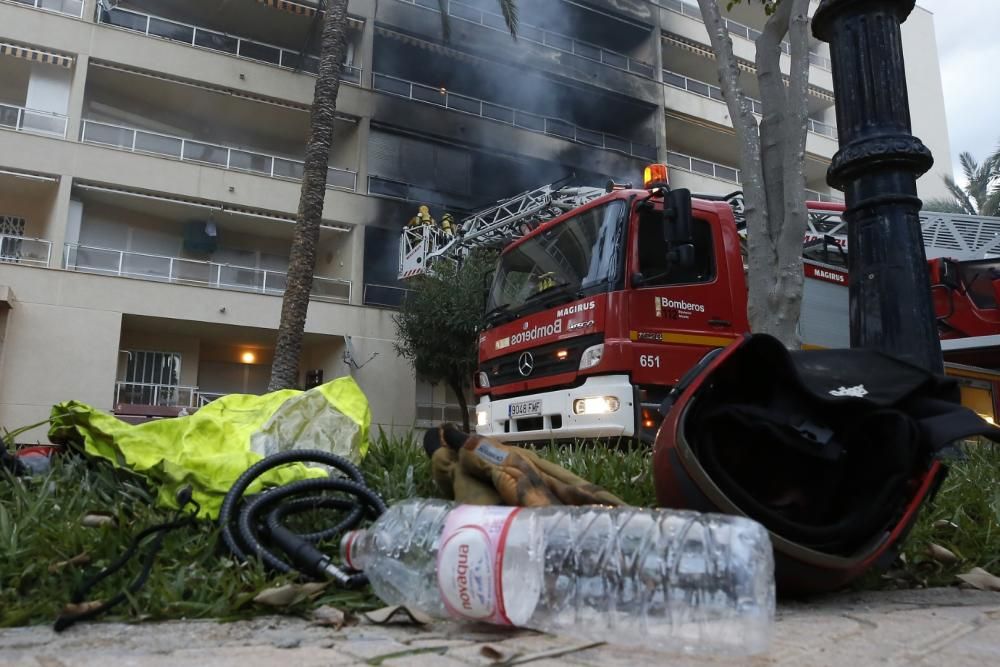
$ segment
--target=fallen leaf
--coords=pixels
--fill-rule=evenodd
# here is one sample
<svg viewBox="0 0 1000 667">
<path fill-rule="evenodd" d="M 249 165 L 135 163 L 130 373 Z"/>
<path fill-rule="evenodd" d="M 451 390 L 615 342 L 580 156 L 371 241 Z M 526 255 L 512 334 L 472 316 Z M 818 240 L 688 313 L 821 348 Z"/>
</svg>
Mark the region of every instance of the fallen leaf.
<svg viewBox="0 0 1000 667">
<path fill-rule="evenodd" d="M 293 605 L 319 593 L 327 587 L 329 582 L 311 582 L 302 584 L 289 584 L 263 590 L 254 597 L 252 601 L 265 605 L 277 607 L 284 607 Z"/>
<path fill-rule="evenodd" d="M 347 615 L 341 610 L 335 607 L 328 605 L 324 605 L 317 608 L 312 611 L 312 624 L 322 626 L 331 627 L 335 630 L 338 630 L 345 625 L 348 619 Z"/>
<path fill-rule="evenodd" d="M 979 590 L 1000 592 L 1000 577 L 993 575 L 981 568 L 976 567 L 966 573 L 957 575 L 957 577 L 967 584 Z"/>
<path fill-rule="evenodd" d="M 927 550 L 929 556 L 936 561 L 943 563 L 953 563 L 958 561 L 959 559 L 953 552 L 946 548 L 936 544 L 930 543 Z"/>
<path fill-rule="evenodd" d="M 505 653 L 494 647 L 489 645 L 483 645 L 479 651 L 482 656 L 494 662 L 500 662 L 511 658 L 510 654 Z"/>
<path fill-rule="evenodd" d="M 95 528 L 109 525 L 113 525 L 116 523 L 115 518 L 108 514 L 91 513 L 86 515 L 85 515 L 81 521 L 81 526 Z"/>
<path fill-rule="evenodd" d="M 395 617 L 401 613 L 409 619 L 405 622 L 421 625 L 427 625 L 432 623 L 433 619 L 422 612 L 408 607 L 404 605 L 396 605 L 386 607 L 366 613 L 365 617 L 372 622 L 379 625 L 383 625 L 393 621 Z"/>
<path fill-rule="evenodd" d="M 507 667 L 552 658 L 559 657 L 573 653 L 579 652 L 604 645 L 606 642 L 593 642 L 589 643 L 576 645 L 521 655 L 516 655 L 504 661 L 496 663 L 499 666 Z"/>
<path fill-rule="evenodd" d="M 87 552 L 83 552 L 67 560 L 62 561 L 50 564 L 48 567 L 48 573 L 57 573 L 67 567 L 72 566 L 88 564 L 91 560 L 89 555 Z"/>
<path fill-rule="evenodd" d="M 97 608 L 103 604 L 103 602 L 98 600 L 99 601 L 90 601 L 79 603 L 67 603 L 63 608 L 62 613 L 66 616 L 76 616 L 87 612 Z"/>
</svg>

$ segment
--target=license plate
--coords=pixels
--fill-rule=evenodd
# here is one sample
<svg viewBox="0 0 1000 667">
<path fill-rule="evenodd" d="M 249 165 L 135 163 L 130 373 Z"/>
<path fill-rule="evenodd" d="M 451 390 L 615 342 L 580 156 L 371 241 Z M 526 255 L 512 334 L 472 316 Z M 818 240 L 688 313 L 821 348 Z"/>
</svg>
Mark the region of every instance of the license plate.
<svg viewBox="0 0 1000 667">
<path fill-rule="evenodd" d="M 514 418 L 536 416 L 541 415 L 541 399 L 511 403 L 509 406 L 509 417 Z"/>
</svg>

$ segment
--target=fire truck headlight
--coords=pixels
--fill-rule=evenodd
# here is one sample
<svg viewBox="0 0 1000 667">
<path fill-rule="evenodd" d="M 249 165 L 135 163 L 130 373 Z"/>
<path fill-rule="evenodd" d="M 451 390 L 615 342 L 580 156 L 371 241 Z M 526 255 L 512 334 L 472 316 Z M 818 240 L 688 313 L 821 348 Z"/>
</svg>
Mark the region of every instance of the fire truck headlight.
<svg viewBox="0 0 1000 667">
<path fill-rule="evenodd" d="M 581 360 L 579 366 L 579 370 L 586 370 L 597 366 L 602 360 L 604 348 L 604 344 L 602 343 L 590 347 L 585 350 L 581 356 Z"/>
<path fill-rule="evenodd" d="M 477 383 L 479 388 L 489 388 L 490 386 L 489 378 L 487 373 L 483 371 L 477 372 Z"/>
<path fill-rule="evenodd" d="M 477 426 L 482 427 L 487 425 L 489 421 L 489 417 L 487 411 L 477 411 L 476 415 L 477 417 Z"/>
<path fill-rule="evenodd" d="M 610 396 L 602 397 L 591 397 L 575 400 L 573 405 L 574 413 L 579 415 L 604 414 L 617 411 L 620 406 L 620 402 L 616 397 Z"/>
</svg>

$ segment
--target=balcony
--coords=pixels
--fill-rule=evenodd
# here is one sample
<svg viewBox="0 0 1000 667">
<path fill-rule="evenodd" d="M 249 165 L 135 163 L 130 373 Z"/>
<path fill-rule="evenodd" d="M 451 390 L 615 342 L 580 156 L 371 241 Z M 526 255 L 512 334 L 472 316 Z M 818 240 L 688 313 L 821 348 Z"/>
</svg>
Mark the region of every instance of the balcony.
<svg viewBox="0 0 1000 667">
<path fill-rule="evenodd" d="M 283 272 L 198 260 L 67 243 L 64 258 L 64 269 L 71 271 L 193 286 L 282 296 L 288 276 Z M 311 298 L 318 301 L 350 303 L 352 285 L 350 281 L 315 276 Z"/>
<path fill-rule="evenodd" d="M 278 179 L 300 181 L 302 177 L 304 166 L 303 162 L 238 148 L 225 146 L 92 120 L 83 120 L 81 130 L 81 142 L 111 147 L 128 151 L 170 158 Z M 328 167 L 327 187 L 355 191 L 357 175 L 353 170 Z"/>
<path fill-rule="evenodd" d="M 11 235 L 0 235 L 0 263 L 16 264 L 39 267 L 48 267 L 51 260 L 51 242 L 47 240 Z"/>
<path fill-rule="evenodd" d="M 47 11 L 77 18 L 82 18 L 84 8 L 84 4 L 83 0 L 5 0 L 5 1 L 45 11 Z"/>
<path fill-rule="evenodd" d="M 656 147 L 602 132 L 582 128 L 563 120 L 544 116 L 430 86 L 375 72 L 373 80 L 374 90 L 423 103 L 433 105 L 476 116 L 526 130 L 560 138 L 572 142 L 618 152 L 638 158 L 656 160 Z"/>
<path fill-rule="evenodd" d="M 741 174 L 739 169 L 677 152 L 667 152 L 667 162 L 671 169 L 676 169 L 732 184 L 736 186 L 741 185 Z M 820 192 L 807 188 L 805 194 L 807 200 L 831 203 L 843 203 L 843 198 L 835 195 Z"/>
<path fill-rule="evenodd" d="M 663 81 L 666 85 L 726 104 L 720 87 L 663 69 Z M 838 136 L 836 127 L 808 117 L 807 122 L 808 131 L 837 141 Z M 747 97 L 752 107 L 753 113 L 759 116 L 762 114 L 762 102 L 756 99 Z"/>
<path fill-rule="evenodd" d="M 693 18 L 699 21 L 703 21 L 700 8 L 687 0 L 662 0 L 660 6 L 671 11 Z M 723 17 L 723 21 L 730 34 L 754 42 L 760 35 L 760 31 L 730 19 Z M 826 71 L 832 71 L 832 61 L 821 54 L 810 52 L 809 57 L 810 64 Z M 780 46 L 783 53 L 789 55 L 791 50 L 788 41 L 783 41 Z"/>
<path fill-rule="evenodd" d="M 100 10 L 98 14 L 98 23 L 139 33 L 150 37 L 159 38 L 291 70 L 300 70 L 314 75 L 318 72 L 320 58 L 308 54 L 302 59 L 299 52 L 264 42 L 248 39 L 129 9 L 116 8 L 110 11 Z M 356 85 L 361 85 L 362 69 L 359 65 L 345 63 L 341 75 L 342 81 Z"/>
<path fill-rule="evenodd" d="M 518 27 L 518 39 L 620 70 L 648 78 L 653 78 L 656 69 L 647 62 L 617 51 L 534 25 L 524 20 L 523 14 Z M 490 29 L 505 34 L 509 32 L 502 15 L 494 11 L 479 8 L 468 2 L 457 0 L 445 0 L 447 13 L 451 18 Z M 436 12 L 440 11 L 440 0 L 398 0 L 398 1 Z"/>
<path fill-rule="evenodd" d="M 9 104 L 0 104 L 0 127 L 22 132 L 62 138 L 66 138 L 68 123 L 67 115 L 52 112 L 36 110 Z"/>
</svg>

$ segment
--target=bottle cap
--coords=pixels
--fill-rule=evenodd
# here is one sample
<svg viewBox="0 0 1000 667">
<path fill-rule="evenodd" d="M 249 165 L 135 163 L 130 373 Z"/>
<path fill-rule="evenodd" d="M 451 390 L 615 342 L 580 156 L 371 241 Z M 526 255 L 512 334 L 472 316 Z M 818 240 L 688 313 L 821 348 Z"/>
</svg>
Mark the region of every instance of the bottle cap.
<svg viewBox="0 0 1000 667">
<path fill-rule="evenodd" d="M 358 537 L 366 531 L 361 530 L 355 530 L 346 532 L 340 541 L 340 554 L 342 562 L 346 564 L 349 569 L 358 570 L 354 563 L 352 556 L 352 549 Z"/>
</svg>

